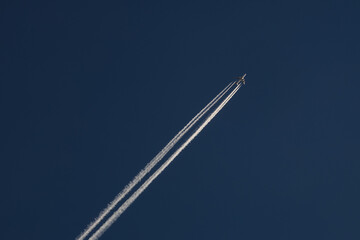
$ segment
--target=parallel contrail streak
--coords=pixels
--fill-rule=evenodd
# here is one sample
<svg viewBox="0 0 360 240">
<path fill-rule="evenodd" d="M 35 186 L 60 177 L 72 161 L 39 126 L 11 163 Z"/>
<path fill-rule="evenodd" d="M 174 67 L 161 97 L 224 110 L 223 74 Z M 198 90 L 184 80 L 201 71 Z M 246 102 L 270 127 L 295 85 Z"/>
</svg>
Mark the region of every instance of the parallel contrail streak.
<svg viewBox="0 0 360 240">
<path fill-rule="evenodd" d="M 239 89 L 243 85 L 241 84 L 235 88 L 229 95 L 211 114 L 198 128 L 176 151 L 172 154 L 166 162 L 162 165 L 140 186 L 138 190 L 133 193 L 107 220 L 88 240 L 96 240 L 114 223 L 117 219 L 136 199 L 151 183 L 176 157 L 180 154 L 182 150 L 184 150 L 187 146 L 205 127 L 217 114 L 227 103 Z"/>
<path fill-rule="evenodd" d="M 234 84 L 234 81 L 226 87 L 209 103 L 176 135 L 148 164 L 143 168 L 125 188 L 116 196 L 112 202 L 110 202 L 106 208 L 100 212 L 99 216 L 91 223 L 88 226 L 81 234 L 81 235 L 77 237 L 77 240 L 83 240 L 104 218 L 132 189 L 136 185 L 141 181 L 146 174 L 150 172 L 153 167 L 166 155 L 169 151 L 192 127 L 206 112 L 216 104 L 219 99 L 221 99 Z"/>
</svg>

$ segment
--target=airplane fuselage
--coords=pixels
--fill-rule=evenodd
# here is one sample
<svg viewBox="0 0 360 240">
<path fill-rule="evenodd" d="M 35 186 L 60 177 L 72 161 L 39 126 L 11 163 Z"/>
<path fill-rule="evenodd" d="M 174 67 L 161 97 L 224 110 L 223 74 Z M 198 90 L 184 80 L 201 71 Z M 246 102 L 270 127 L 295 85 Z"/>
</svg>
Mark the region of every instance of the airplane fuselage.
<svg viewBox="0 0 360 240">
<path fill-rule="evenodd" d="M 245 74 L 241 77 L 237 77 L 238 81 L 235 83 L 238 85 L 241 83 L 245 85 L 245 78 L 246 74 Z"/>
</svg>

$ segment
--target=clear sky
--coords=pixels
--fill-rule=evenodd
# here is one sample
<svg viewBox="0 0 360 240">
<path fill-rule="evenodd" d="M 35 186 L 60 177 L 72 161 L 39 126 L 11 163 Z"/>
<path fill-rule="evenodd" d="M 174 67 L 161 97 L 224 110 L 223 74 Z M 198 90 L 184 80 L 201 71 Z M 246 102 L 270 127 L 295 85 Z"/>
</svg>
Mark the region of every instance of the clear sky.
<svg viewBox="0 0 360 240">
<path fill-rule="evenodd" d="M 0 156 L 2 168 L 2 222 L 1 239 L 74 239 L 136 174 L 204 106 L 237 75 L 247 73 L 247 83 L 211 123 L 119 219 L 101 239 L 300 239 L 360 239 L 359 223 L 360 219 L 360 135 L 359 89 L 360 63 L 360 1 L 111 1 L 14 1 L 0 2 Z"/>
</svg>

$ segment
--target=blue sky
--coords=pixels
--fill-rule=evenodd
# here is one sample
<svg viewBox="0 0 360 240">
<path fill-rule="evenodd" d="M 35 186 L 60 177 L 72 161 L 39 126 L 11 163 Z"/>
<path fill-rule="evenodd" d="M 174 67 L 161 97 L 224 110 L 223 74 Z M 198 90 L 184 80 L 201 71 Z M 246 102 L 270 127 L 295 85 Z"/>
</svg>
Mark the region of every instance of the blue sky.
<svg viewBox="0 0 360 240">
<path fill-rule="evenodd" d="M 360 6 L 357 1 L 191 1 L 109 1 L 105 3 L 94 1 L 5 1 L 0 6 L 0 66 L 1 146 L 0 157 L 3 167 L 3 224 L 2 239 L 74 239 L 86 226 L 136 174 L 187 122 L 237 75 L 247 73 L 247 82 L 223 110 L 194 141 L 119 219 L 104 235 L 106 239 L 358 239 L 360 166 L 359 109 L 359 14 Z"/>
</svg>

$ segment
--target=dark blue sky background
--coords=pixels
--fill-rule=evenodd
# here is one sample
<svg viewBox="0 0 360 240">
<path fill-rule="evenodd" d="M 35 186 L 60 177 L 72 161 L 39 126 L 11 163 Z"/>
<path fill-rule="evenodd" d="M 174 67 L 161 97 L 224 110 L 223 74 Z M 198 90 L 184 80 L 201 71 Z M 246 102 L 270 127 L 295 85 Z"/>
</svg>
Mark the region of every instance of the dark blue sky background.
<svg viewBox="0 0 360 240">
<path fill-rule="evenodd" d="M 360 70 L 360 6 L 359 1 L 58 1 L 2 1 L 0 8 L 0 100 L 2 187 L 2 224 L 1 239 L 74 239 L 85 227 L 165 144 L 204 106 L 238 74 L 248 73 L 246 86 L 242 88 L 216 118 L 104 235 L 104 239 L 360 239 L 360 193 L 359 82 Z"/>
</svg>

